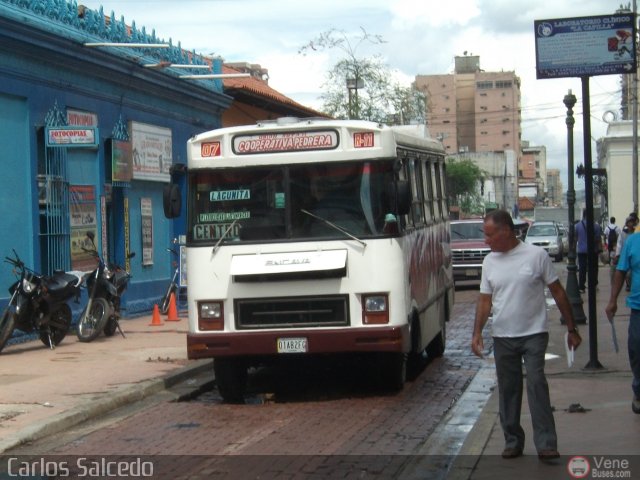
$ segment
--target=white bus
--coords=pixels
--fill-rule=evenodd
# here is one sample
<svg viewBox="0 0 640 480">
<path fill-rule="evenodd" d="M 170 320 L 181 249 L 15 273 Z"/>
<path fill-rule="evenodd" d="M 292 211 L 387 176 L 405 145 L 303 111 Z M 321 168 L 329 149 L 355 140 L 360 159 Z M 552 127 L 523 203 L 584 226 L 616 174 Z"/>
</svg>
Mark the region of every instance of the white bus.
<svg viewBox="0 0 640 480">
<path fill-rule="evenodd" d="M 444 172 L 444 151 L 441 144 L 427 137 L 425 126 L 391 127 L 371 122 L 284 118 L 251 126 L 225 128 L 199 134 L 188 141 L 186 258 L 187 262 L 189 329 L 187 341 L 189 359 L 213 358 L 217 384 L 224 401 L 242 401 L 249 367 L 285 357 L 347 353 L 368 355 L 387 388 L 401 389 L 405 381 L 407 364 L 421 365 L 428 356 L 441 356 L 445 348 L 445 324 L 452 310 L 454 296 Z"/>
</svg>

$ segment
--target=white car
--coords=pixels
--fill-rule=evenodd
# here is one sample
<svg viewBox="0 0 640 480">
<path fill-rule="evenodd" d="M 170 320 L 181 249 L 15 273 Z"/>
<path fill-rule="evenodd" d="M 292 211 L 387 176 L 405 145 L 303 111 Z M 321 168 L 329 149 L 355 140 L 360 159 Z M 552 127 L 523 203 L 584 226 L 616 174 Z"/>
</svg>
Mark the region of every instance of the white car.
<svg viewBox="0 0 640 480">
<path fill-rule="evenodd" d="M 525 242 L 531 244 L 539 246 L 546 250 L 550 256 L 554 257 L 555 261 L 562 261 L 565 252 L 563 238 L 566 236 L 562 230 L 560 225 L 554 222 L 548 221 L 542 221 L 540 222 L 534 222 L 529 228 L 525 238 Z"/>
</svg>

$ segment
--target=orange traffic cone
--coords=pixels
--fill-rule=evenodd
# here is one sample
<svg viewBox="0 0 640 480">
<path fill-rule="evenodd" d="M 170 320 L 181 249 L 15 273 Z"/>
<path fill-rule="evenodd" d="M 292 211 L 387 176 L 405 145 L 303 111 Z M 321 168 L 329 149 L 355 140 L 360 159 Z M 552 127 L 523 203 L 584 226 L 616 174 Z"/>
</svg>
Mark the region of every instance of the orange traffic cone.
<svg viewBox="0 0 640 480">
<path fill-rule="evenodd" d="M 163 324 L 161 320 L 160 315 L 159 309 L 157 304 L 155 304 L 154 307 L 153 311 L 152 322 L 148 325 L 151 326 L 162 326 Z"/>
<path fill-rule="evenodd" d="M 173 291 L 170 296 L 170 300 L 168 309 L 168 313 L 166 321 L 179 321 L 181 320 L 178 316 L 176 303 L 175 294 Z"/>
</svg>

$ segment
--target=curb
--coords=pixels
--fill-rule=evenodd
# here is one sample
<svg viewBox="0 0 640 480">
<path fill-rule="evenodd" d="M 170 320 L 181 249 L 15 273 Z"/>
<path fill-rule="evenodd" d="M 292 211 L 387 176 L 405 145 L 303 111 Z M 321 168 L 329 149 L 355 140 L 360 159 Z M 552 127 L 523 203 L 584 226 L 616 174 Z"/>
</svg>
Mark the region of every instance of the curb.
<svg viewBox="0 0 640 480">
<path fill-rule="evenodd" d="M 208 370 L 213 371 L 212 360 L 196 360 L 191 364 L 183 367 L 162 377 L 142 381 L 138 383 L 129 385 L 115 392 L 109 392 L 101 397 L 89 400 L 69 411 L 59 413 L 42 422 L 26 427 L 0 442 L 0 454 L 12 448 L 58 433 L 75 426 L 83 422 L 110 412 L 125 405 L 137 402 L 174 386 L 188 378 Z M 197 384 L 194 388 L 201 388 Z"/>
<path fill-rule="evenodd" d="M 497 393 L 494 363 L 484 362 L 462 394 L 440 421 L 425 443 L 420 447 L 412 464 L 403 470 L 400 477 L 406 480 L 416 480 L 426 478 L 443 478 L 460 480 L 469 478 L 485 445 L 488 441 L 496 419 L 496 410 L 492 401 Z M 470 460 L 473 464 L 469 465 Z"/>
<path fill-rule="evenodd" d="M 452 463 L 446 478 L 449 480 L 468 480 L 475 470 L 477 464 L 489 440 L 498 420 L 498 408 L 497 404 L 498 392 L 496 386 L 481 412 L 476 423 L 468 434 L 460 450 Z"/>
</svg>

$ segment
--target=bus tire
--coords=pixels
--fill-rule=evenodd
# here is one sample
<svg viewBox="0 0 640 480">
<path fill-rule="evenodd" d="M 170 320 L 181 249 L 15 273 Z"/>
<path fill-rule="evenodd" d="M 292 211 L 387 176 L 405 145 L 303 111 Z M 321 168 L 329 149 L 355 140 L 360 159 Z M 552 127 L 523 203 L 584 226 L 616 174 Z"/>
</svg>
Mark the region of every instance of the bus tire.
<svg viewBox="0 0 640 480">
<path fill-rule="evenodd" d="M 420 349 L 421 339 L 421 333 L 419 320 L 416 314 L 411 323 L 411 350 L 408 356 L 407 363 L 407 376 L 410 380 L 414 380 L 423 370 L 426 366 L 428 362 L 428 356 L 425 348 Z"/>
<path fill-rule="evenodd" d="M 407 353 L 391 352 L 393 353 L 385 353 L 381 354 L 380 359 L 381 366 L 380 370 L 382 377 L 382 384 L 383 388 L 393 391 L 398 391 L 403 389 L 407 376 Z"/>
<path fill-rule="evenodd" d="M 247 369 L 243 362 L 236 358 L 228 357 L 220 357 L 214 359 L 214 372 L 216 384 L 219 392 L 225 403 L 232 403 L 239 404 L 244 403 L 244 394 L 246 389 L 247 375 Z"/>
<path fill-rule="evenodd" d="M 426 348 L 427 356 L 432 359 L 440 357 L 444 355 L 446 344 L 446 325 L 449 316 L 448 309 L 448 302 L 446 296 L 443 301 L 441 319 L 440 324 L 441 328 L 439 333 L 433 338 Z"/>
</svg>

